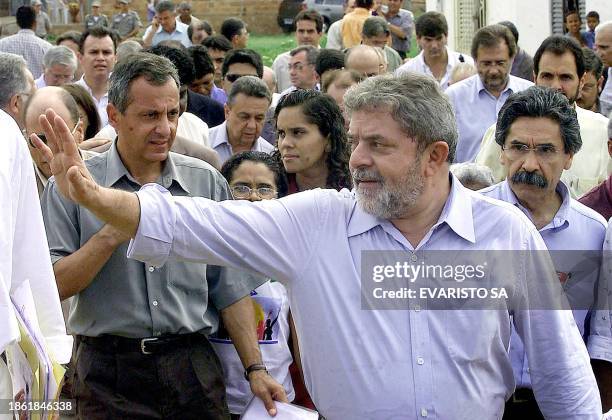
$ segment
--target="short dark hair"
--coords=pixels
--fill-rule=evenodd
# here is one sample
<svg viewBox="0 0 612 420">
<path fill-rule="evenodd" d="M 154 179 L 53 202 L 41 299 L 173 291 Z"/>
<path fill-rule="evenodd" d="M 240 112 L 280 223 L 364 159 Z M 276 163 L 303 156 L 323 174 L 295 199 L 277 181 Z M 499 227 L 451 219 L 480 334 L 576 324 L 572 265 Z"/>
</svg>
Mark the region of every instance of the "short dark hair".
<svg viewBox="0 0 612 420">
<path fill-rule="evenodd" d="M 362 37 L 367 38 L 384 34 L 389 35 L 390 34 L 389 23 L 383 18 L 379 16 L 373 16 L 366 19 L 363 24 L 362 31 Z"/>
<path fill-rule="evenodd" d="M 566 22 L 567 18 L 568 17 L 575 14 L 581 22 L 582 20 L 579 11 L 577 10 L 571 9 L 573 10 L 568 10 L 564 15 L 564 22 Z"/>
<path fill-rule="evenodd" d="M 317 57 L 315 65 L 315 70 L 319 76 L 323 75 L 327 71 L 331 70 L 342 69 L 345 64 L 345 56 L 343 52 L 339 50 L 331 49 L 321 49 Z"/>
<path fill-rule="evenodd" d="M 574 108 L 563 94 L 551 88 L 539 86 L 533 86 L 525 90 L 510 95 L 500 110 L 496 126 L 495 139 L 500 146 L 504 145 L 512 124 L 520 117 L 541 118 L 547 118 L 559 124 L 559 128 L 564 145 L 564 152 L 575 154 L 580 150 L 582 143 L 580 128 Z"/>
<path fill-rule="evenodd" d="M 589 11 L 586 16 L 587 18 L 592 17 L 590 18 L 595 18 L 599 21 L 600 20 L 600 16 L 598 12 L 594 11 Z"/>
<path fill-rule="evenodd" d="M 229 17 L 223 21 L 220 30 L 221 35 L 225 36 L 230 42 L 235 35 L 239 35 L 241 30 L 247 26 L 241 19 L 234 17 Z"/>
<path fill-rule="evenodd" d="M 139 77 L 143 77 L 150 83 L 156 86 L 162 86 L 170 80 L 174 80 L 178 90 L 180 87 L 180 83 L 176 68 L 168 58 L 147 52 L 137 52 L 125 57 L 116 64 L 109 80 L 109 89 L 108 93 L 109 103 L 113 104 L 120 113 L 124 114 L 128 107 L 131 101 L 130 90 L 131 83 Z"/>
<path fill-rule="evenodd" d="M 222 75 L 224 78 L 229 69 L 230 65 L 237 63 L 243 63 L 252 65 L 256 70 L 257 75 L 260 79 L 263 78 L 263 64 L 261 56 L 255 51 L 251 49 L 235 49 L 229 51 L 226 55 L 223 62 L 222 67 Z"/>
<path fill-rule="evenodd" d="M 486 47 L 488 48 L 497 46 L 502 41 L 504 41 L 508 48 L 510 57 L 514 57 L 516 53 L 516 41 L 510 30 L 505 26 L 498 24 L 495 24 L 486 26 L 478 30 L 474 36 L 472 41 L 471 50 L 472 57 L 476 60 L 479 47 Z"/>
<path fill-rule="evenodd" d="M 311 21 L 315 23 L 317 32 L 320 33 L 323 31 L 323 18 L 316 10 L 310 9 L 308 10 L 303 10 L 298 13 L 294 19 L 295 24 L 300 21 Z"/>
<path fill-rule="evenodd" d="M 195 74 L 195 79 L 199 79 L 207 75 L 215 72 L 213 61 L 208 53 L 207 48 L 201 45 L 195 45 L 188 48 L 188 52 L 193 60 L 194 64 Z"/>
<path fill-rule="evenodd" d="M 235 170 L 244 162 L 249 162 L 262 163 L 273 172 L 276 184 L 275 187 L 278 193 L 278 197 L 282 197 L 286 195 L 288 189 L 286 180 L 282 175 L 280 162 L 268 153 L 256 151 L 244 151 L 231 156 L 223 165 L 220 171 L 229 184 L 232 182 Z"/>
<path fill-rule="evenodd" d="M 593 74 L 596 80 L 599 80 L 603 73 L 604 67 L 603 63 L 600 57 L 591 49 L 587 47 L 583 47 L 582 50 L 584 56 L 585 72 L 589 72 Z"/>
<path fill-rule="evenodd" d="M 539 72 L 539 66 L 542 55 L 546 52 L 550 52 L 557 56 L 560 56 L 568 52 L 574 56 L 578 78 L 582 77 L 585 71 L 583 51 L 577 41 L 570 37 L 559 35 L 552 35 L 545 39 L 539 47 L 533 58 L 534 66 L 534 71 L 537 79 Z"/>
<path fill-rule="evenodd" d="M 35 26 L 36 22 L 36 13 L 33 8 L 34 7 L 28 6 L 22 6 L 17 9 L 16 14 L 16 22 L 19 28 L 24 29 L 31 29 Z"/>
<path fill-rule="evenodd" d="M 306 52 L 306 57 L 307 63 L 312 65 L 316 65 L 317 58 L 319 53 L 318 49 L 310 45 L 302 45 L 290 51 L 290 56 L 293 57 L 298 54 L 302 52 Z"/>
<path fill-rule="evenodd" d="M 75 83 L 70 84 L 65 84 L 60 87 L 67 91 L 84 111 L 87 116 L 88 124 L 85 128 L 84 137 L 86 140 L 94 137 L 100 129 L 101 121 L 95 104 L 91 96 L 84 87 Z"/>
<path fill-rule="evenodd" d="M 373 0 L 355 0 L 355 7 L 358 8 L 365 8 L 369 9 L 371 8 L 373 4 Z"/>
<path fill-rule="evenodd" d="M 415 25 L 415 29 L 417 37 L 430 37 L 435 38 L 441 35 L 448 36 L 448 24 L 445 17 L 442 13 L 431 11 L 423 14 L 417 18 Z"/>
<path fill-rule="evenodd" d="M 211 36 L 213 34 L 213 30 L 212 27 L 208 21 L 204 20 L 201 21 L 196 23 L 191 23 L 188 27 L 187 33 L 190 40 L 192 39 L 194 28 L 197 29 L 202 29 Z"/>
<path fill-rule="evenodd" d="M 86 39 L 90 36 L 97 38 L 104 38 L 108 36 L 112 39 L 114 51 L 115 53 L 116 51 L 119 38 L 117 32 L 102 25 L 98 25 L 84 31 L 81 36 L 79 42 L 79 51 L 82 55 L 85 51 L 83 50 Z"/>
<path fill-rule="evenodd" d="M 57 37 L 56 41 L 56 45 L 60 45 L 62 42 L 67 40 L 71 41 L 80 46 L 80 41 L 82 34 L 81 32 L 75 31 L 66 31 Z"/>
<path fill-rule="evenodd" d="M 231 50 L 232 46 L 228 39 L 222 35 L 213 35 L 206 38 L 201 44 L 210 49 L 214 49 L 226 52 Z"/>
<path fill-rule="evenodd" d="M 513 23 L 509 21 L 503 21 L 498 23 L 500 24 L 498 25 L 502 25 L 508 28 L 511 32 L 515 39 L 515 41 L 518 45 L 519 35 L 519 33 L 514 23 Z"/>
<path fill-rule="evenodd" d="M 166 11 L 174 12 L 175 10 L 175 6 L 173 2 L 168 0 L 162 0 L 155 6 L 155 10 L 157 14 L 160 14 Z"/>
<path fill-rule="evenodd" d="M 146 50 L 145 51 L 155 55 L 164 57 L 170 60 L 178 72 L 178 77 L 181 85 L 189 85 L 195 80 L 195 69 L 194 62 L 190 55 L 184 50 L 164 45 L 159 45 L 159 44 Z"/>
</svg>

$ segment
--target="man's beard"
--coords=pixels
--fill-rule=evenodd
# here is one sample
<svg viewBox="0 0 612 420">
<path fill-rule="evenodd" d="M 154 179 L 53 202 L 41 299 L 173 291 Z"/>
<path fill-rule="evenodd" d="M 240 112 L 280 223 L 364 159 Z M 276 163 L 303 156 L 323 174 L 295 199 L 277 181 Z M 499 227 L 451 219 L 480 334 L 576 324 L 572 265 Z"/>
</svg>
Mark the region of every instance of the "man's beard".
<svg viewBox="0 0 612 420">
<path fill-rule="evenodd" d="M 384 219 L 395 219 L 403 217 L 408 211 L 414 208 L 424 189 L 424 181 L 423 177 L 419 175 L 420 159 L 417 159 L 407 172 L 397 183 L 391 184 L 382 177 L 377 171 L 359 168 L 351 171 L 353 178 L 358 203 L 365 212 Z M 360 188 L 359 180 L 375 181 L 380 183 L 376 191 L 365 191 Z"/>
</svg>

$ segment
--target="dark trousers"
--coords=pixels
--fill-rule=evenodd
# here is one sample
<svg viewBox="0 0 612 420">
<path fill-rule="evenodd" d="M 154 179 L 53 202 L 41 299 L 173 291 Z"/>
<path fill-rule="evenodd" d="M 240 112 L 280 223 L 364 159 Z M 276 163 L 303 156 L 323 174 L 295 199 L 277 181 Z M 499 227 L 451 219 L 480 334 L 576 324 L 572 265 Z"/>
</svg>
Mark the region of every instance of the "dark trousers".
<svg viewBox="0 0 612 420">
<path fill-rule="evenodd" d="M 532 391 L 526 388 L 522 389 L 517 389 L 516 391 L 506 403 L 504 414 L 502 420 L 545 420 L 539 408 Z"/>
<path fill-rule="evenodd" d="M 218 359 L 208 340 L 203 338 L 158 354 L 143 354 L 137 351 L 108 351 L 96 344 L 79 339 L 77 351 L 74 378 L 74 394 L 77 401 L 78 418 L 87 420 L 112 419 L 229 419 L 222 368 Z"/>
</svg>

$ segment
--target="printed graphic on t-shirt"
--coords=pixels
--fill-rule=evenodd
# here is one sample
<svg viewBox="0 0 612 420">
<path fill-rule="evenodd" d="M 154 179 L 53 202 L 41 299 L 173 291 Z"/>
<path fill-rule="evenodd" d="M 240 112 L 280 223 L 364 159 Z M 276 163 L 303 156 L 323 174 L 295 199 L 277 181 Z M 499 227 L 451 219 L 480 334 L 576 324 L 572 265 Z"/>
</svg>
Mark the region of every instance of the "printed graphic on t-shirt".
<svg viewBox="0 0 612 420">
<path fill-rule="evenodd" d="M 276 298 L 259 295 L 256 290 L 252 290 L 251 295 L 254 305 L 254 314 L 256 322 L 259 344 L 277 344 L 280 326 L 277 322 L 280 314 L 282 302 L 281 298 Z M 221 319 L 219 319 L 219 327 L 216 333 L 209 337 L 210 341 L 217 343 L 233 344 L 226 329 L 223 324 Z"/>
</svg>

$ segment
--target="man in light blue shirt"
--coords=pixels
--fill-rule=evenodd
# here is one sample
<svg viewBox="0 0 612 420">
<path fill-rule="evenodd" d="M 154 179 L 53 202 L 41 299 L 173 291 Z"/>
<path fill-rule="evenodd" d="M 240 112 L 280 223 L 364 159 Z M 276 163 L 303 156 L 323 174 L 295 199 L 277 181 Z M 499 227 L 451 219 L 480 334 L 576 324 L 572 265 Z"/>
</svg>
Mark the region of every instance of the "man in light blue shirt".
<svg viewBox="0 0 612 420">
<path fill-rule="evenodd" d="M 501 160 L 508 175 L 503 182 L 480 191 L 484 195 L 513 204 L 530 218 L 538 230 L 551 254 L 559 280 L 572 305 L 574 318 L 582 336 L 589 342 L 587 322 L 589 311 L 594 308 L 599 271 L 598 257 L 604 241 L 606 222 L 599 214 L 571 198 L 569 188 L 560 180 L 563 169 L 570 169 L 574 155 L 581 149 L 582 141 L 576 113 L 566 97 L 561 93 L 546 87 L 532 87 L 524 91 L 511 95 L 501 109 L 496 128 L 496 142 L 502 146 Z M 518 418 L 519 413 L 524 417 L 532 419 L 542 418 L 531 389 L 532 385 L 529 366 L 522 341 L 513 329 L 509 351 L 518 390 L 506 406 L 505 419 Z M 612 345 L 607 351 L 612 352 Z"/>
<path fill-rule="evenodd" d="M 455 163 L 459 163 L 473 160 L 478 152 L 483 135 L 489 126 L 495 123 L 499 111 L 510 94 L 526 89 L 534 84 L 509 74 L 516 51 L 516 43 L 510 29 L 498 24 L 482 28 L 475 34 L 472 42 L 471 53 L 476 63 L 478 74 L 468 78 L 449 87 L 446 91 L 454 107 L 459 134 Z"/>
<path fill-rule="evenodd" d="M 143 43 L 145 47 L 154 46 L 163 41 L 170 40 L 178 41 L 187 48 L 193 45 L 188 35 L 188 25 L 176 20 L 174 11 L 175 9 L 174 5 L 170 0 L 165 0 L 158 3 L 156 7 L 156 14 L 150 26 L 147 28 L 143 37 Z"/>
<path fill-rule="evenodd" d="M 232 84 L 226 104 L 224 105 L 226 121 L 209 130 L 209 144 L 219 155 L 221 165 L 234 154 L 245 151 L 259 151 L 272 154 L 274 147 L 261 136 L 266 114 L 271 102 L 271 95 L 265 83 L 260 78 L 253 76 L 242 76 Z"/>
<path fill-rule="evenodd" d="M 161 267 L 169 257 L 240 267 L 273 277 L 286 284 L 300 344 L 306 386 L 317 408 L 327 419 L 475 419 L 500 419 L 505 402 L 515 387 L 508 351 L 511 322 L 524 340 L 535 390 L 545 415 L 551 418 L 600 419 L 601 406 L 588 355 L 569 311 L 532 311 L 523 305 L 530 303 L 525 288 L 535 288 L 540 298 L 553 304 L 561 294 L 549 289 L 557 284 L 547 253 L 530 252 L 547 249 L 539 234 L 523 213 L 510 205 L 467 190 L 448 173 L 458 138 L 451 105 L 435 81 L 425 75 L 411 74 L 401 79 L 385 75 L 368 79 L 347 92 L 344 104 L 350 117 L 351 169 L 355 184 L 355 192 L 318 189 L 258 203 L 236 202 L 216 203 L 208 200 L 173 197 L 159 186 L 145 186 L 137 195 L 99 187 L 90 177 L 71 140 L 68 129 L 48 111 L 46 133 L 53 151 L 37 140 L 51 164 L 62 192 L 133 238 L 128 255 Z M 366 292 L 377 280 L 363 266 L 371 251 L 384 251 L 377 256 L 389 260 L 396 250 L 414 264 L 426 264 L 425 251 L 444 250 L 443 256 L 458 257 L 461 250 L 527 250 L 522 256 L 505 252 L 516 266 L 511 272 L 490 271 L 489 279 L 502 281 L 510 296 L 487 310 L 430 310 L 428 301 L 382 299 Z M 293 127 L 296 136 L 308 137 L 309 123 Z M 396 302 L 406 310 L 384 310 L 379 306 Z M 530 285 L 531 276 L 538 276 L 541 281 Z"/>
</svg>

